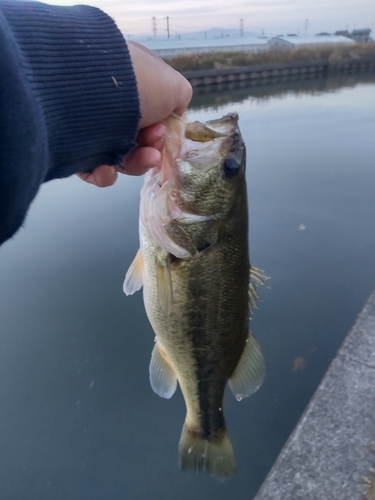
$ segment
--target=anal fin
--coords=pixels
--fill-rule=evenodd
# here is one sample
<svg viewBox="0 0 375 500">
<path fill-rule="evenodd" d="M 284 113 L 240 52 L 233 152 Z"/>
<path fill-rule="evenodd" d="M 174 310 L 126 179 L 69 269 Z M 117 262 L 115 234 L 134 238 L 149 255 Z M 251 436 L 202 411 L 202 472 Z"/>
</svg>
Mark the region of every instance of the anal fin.
<svg viewBox="0 0 375 500">
<path fill-rule="evenodd" d="M 172 397 L 176 390 L 177 386 L 177 378 L 165 355 L 160 349 L 158 341 L 156 341 L 151 357 L 149 369 L 151 386 L 155 393 L 164 398 L 168 399 Z"/>
<path fill-rule="evenodd" d="M 261 385 L 264 379 L 265 367 L 263 356 L 259 345 L 250 331 L 245 346 L 245 347 L 239 362 L 234 372 L 229 380 L 229 386 L 238 401 L 253 394 Z"/>
</svg>

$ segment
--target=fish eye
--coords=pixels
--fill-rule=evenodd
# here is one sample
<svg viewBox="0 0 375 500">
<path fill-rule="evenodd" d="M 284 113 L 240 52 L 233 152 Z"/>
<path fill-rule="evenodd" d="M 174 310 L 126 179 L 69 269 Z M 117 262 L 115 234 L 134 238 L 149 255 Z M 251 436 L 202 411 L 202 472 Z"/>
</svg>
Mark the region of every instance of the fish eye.
<svg viewBox="0 0 375 500">
<path fill-rule="evenodd" d="M 238 174 L 241 170 L 240 165 L 234 158 L 227 158 L 223 161 L 222 168 L 222 172 L 225 178 L 227 179 L 231 179 L 238 175 Z"/>
</svg>

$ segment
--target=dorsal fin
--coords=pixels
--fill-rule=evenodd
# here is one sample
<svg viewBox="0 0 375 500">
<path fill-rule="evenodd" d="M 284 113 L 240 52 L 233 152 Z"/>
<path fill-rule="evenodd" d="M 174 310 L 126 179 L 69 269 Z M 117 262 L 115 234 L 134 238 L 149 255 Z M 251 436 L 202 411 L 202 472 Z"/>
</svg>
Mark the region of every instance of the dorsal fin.
<svg viewBox="0 0 375 500">
<path fill-rule="evenodd" d="M 250 313 L 254 308 L 258 308 L 257 305 L 257 301 L 259 298 L 256 288 L 253 283 L 250 282 L 249 285 L 248 293 L 250 308 Z"/>
<path fill-rule="evenodd" d="M 164 398 L 168 399 L 172 397 L 177 387 L 177 378 L 165 355 L 161 350 L 157 339 L 152 352 L 149 369 L 151 386 L 155 393 Z"/>
<path fill-rule="evenodd" d="M 249 298 L 250 312 L 255 308 L 257 308 L 257 302 L 259 298 L 257 291 L 257 287 L 263 285 L 269 288 L 266 282 L 270 278 L 265 275 L 263 271 L 255 267 L 251 266 L 250 270 L 249 291 L 248 289 Z"/>
<path fill-rule="evenodd" d="M 264 378 L 265 366 L 263 356 L 259 345 L 250 331 L 245 346 L 245 347 L 239 362 L 234 372 L 229 380 L 229 386 L 238 401 L 253 394 L 261 385 Z"/>
<path fill-rule="evenodd" d="M 251 266 L 250 269 L 250 283 L 253 283 L 256 287 L 261 285 L 265 286 L 269 288 L 267 284 L 266 285 L 266 281 L 270 279 L 269 277 L 264 274 L 264 271 L 253 266 Z"/>
</svg>

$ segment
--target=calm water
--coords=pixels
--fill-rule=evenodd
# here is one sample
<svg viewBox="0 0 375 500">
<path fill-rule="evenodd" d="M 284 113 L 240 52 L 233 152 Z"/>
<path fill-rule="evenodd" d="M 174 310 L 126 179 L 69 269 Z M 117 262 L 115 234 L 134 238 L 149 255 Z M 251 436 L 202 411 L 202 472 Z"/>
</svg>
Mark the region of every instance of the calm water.
<svg viewBox="0 0 375 500">
<path fill-rule="evenodd" d="M 148 367 L 154 337 L 144 312 L 141 293 L 127 299 L 122 292 L 123 277 L 138 247 L 137 227 L 140 179 L 122 177 L 115 187 L 100 190 L 73 178 L 44 185 L 30 212 L 24 229 L 0 250 L 0 497 L 9 500 L 89 500 L 252 499 L 298 420 L 375 283 L 375 81 L 316 83 L 293 88 L 239 89 L 197 96 L 190 118 L 204 120 L 237 110 L 248 151 L 248 182 L 251 223 L 250 238 L 252 263 L 270 274 L 272 290 L 261 290 L 263 301 L 253 317 L 252 328 L 262 346 L 267 366 L 266 382 L 256 396 L 238 403 L 229 392 L 226 396 L 226 415 L 240 470 L 235 479 L 223 484 L 205 475 L 186 475 L 177 469 L 177 446 L 186 411 L 180 392 L 167 402 L 154 394 L 149 386 Z M 304 360 L 295 371 L 298 356 Z"/>
</svg>

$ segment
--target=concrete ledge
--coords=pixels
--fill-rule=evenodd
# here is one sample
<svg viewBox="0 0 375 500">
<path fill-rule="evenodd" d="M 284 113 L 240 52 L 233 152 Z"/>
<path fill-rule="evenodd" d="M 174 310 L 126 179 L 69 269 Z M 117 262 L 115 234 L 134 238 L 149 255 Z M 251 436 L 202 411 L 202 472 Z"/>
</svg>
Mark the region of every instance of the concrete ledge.
<svg viewBox="0 0 375 500">
<path fill-rule="evenodd" d="M 274 80 L 283 79 L 283 81 L 290 80 L 325 77 L 330 73 L 341 75 L 375 71 L 375 59 L 362 59 L 342 61 L 335 63 L 329 63 L 324 60 L 270 64 L 246 66 L 183 72 L 183 75 L 189 80 L 193 87 L 198 87 L 208 85 L 216 85 L 231 82 L 248 80 L 254 82 L 258 82 L 263 84 L 265 79 Z"/>
<path fill-rule="evenodd" d="M 308 407 L 254 500 L 329 500 L 363 500 L 366 489 L 364 477 L 369 476 L 369 470 L 374 465 L 375 457 L 370 447 L 375 440 L 375 292 L 374 290 L 312 399 Z"/>
</svg>

